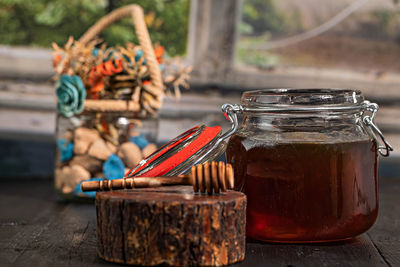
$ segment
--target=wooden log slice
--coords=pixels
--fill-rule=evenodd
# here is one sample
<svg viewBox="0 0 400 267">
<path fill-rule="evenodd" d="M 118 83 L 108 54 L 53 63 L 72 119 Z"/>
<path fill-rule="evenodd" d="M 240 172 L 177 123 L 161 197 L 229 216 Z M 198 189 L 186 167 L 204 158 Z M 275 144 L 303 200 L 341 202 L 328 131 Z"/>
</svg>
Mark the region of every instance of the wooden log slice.
<svg viewBox="0 0 400 267">
<path fill-rule="evenodd" d="M 168 187 L 136 189 L 96 193 L 98 253 L 101 258 L 113 262 L 137 265 L 152 265 L 167 264 L 173 266 L 199 265 L 204 266 L 221 266 L 235 263 L 243 260 L 245 255 L 246 196 L 240 192 L 228 191 L 218 195 L 209 195 L 194 193 L 191 186 L 168 186 Z"/>
</svg>

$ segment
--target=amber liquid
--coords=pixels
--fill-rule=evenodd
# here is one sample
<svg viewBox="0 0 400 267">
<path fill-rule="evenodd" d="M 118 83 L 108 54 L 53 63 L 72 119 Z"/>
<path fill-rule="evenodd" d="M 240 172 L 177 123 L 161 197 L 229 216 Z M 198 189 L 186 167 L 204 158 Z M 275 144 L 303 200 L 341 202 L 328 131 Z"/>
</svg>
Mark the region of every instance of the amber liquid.
<svg viewBox="0 0 400 267">
<path fill-rule="evenodd" d="M 326 143 L 300 143 L 265 145 L 259 145 L 251 140 L 238 136 L 233 136 L 229 143 L 227 151 L 227 161 L 232 163 L 235 171 L 235 188 L 245 193 L 248 197 L 247 214 L 247 236 L 259 240 L 281 242 L 321 242 L 347 239 L 359 235 L 371 227 L 376 220 L 378 208 L 377 197 L 377 153 L 376 143 L 369 140 L 352 142 Z"/>
</svg>

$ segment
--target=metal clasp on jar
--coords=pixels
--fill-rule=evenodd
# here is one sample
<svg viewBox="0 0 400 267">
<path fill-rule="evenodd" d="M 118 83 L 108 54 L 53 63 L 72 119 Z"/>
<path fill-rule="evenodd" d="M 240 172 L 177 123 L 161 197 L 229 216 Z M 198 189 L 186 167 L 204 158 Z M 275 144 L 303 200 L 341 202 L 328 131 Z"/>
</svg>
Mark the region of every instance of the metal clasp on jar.
<svg viewBox="0 0 400 267">
<path fill-rule="evenodd" d="M 374 103 L 372 103 L 366 100 L 362 103 L 365 105 L 365 109 L 362 113 L 362 121 L 370 130 L 378 145 L 378 151 L 380 155 L 384 157 L 388 157 L 389 156 L 391 151 L 393 151 L 393 148 L 388 142 L 385 138 L 383 134 L 374 121 L 376 114 L 379 108 L 378 104 Z M 382 141 L 384 145 L 381 145 L 380 139 Z M 366 112 L 370 112 L 372 114 L 367 114 Z M 378 134 L 379 138 L 377 136 Z"/>
<path fill-rule="evenodd" d="M 222 107 L 222 111 L 227 119 L 232 123 L 231 129 L 223 135 L 221 139 L 224 139 L 231 136 L 238 128 L 238 124 L 237 113 L 242 113 L 246 111 L 251 112 L 266 112 L 299 111 L 324 111 L 333 110 L 340 111 L 353 110 L 357 111 L 361 110 L 362 114 L 361 118 L 363 123 L 369 128 L 371 133 L 376 141 L 378 145 L 378 151 L 380 155 L 384 157 L 388 157 L 393 148 L 388 142 L 385 138 L 383 134 L 375 123 L 374 120 L 379 107 L 376 103 L 372 103 L 366 100 L 358 105 L 353 106 L 323 107 L 324 106 L 316 107 L 283 107 L 247 108 L 237 104 L 224 104 Z M 367 114 L 368 111 L 372 114 Z M 381 144 L 383 141 L 383 145 Z"/>
</svg>

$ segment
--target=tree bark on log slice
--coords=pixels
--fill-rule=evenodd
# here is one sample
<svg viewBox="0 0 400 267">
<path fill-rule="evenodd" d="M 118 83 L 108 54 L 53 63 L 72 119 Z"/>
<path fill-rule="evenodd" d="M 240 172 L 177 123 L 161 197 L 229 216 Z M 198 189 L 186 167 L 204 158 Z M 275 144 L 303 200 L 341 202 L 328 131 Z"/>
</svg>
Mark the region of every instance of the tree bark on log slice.
<svg viewBox="0 0 400 267">
<path fill-rule="evenodd" d="M 211 266 L 221 266 L 235 263 L 243 260 L 245 255 L 246 196 L 240 192 L 230 191 L 216 195 L 209 195 L 194 193 L 191 186 L 169 186 L 157 188 L 147 188 L 105 192 L 98 192 L 96 198 L 97 224 L 98 254 L 103 259 L 113 262 L 137 265 L 152 265 L 167 264 L 173 266 L 186 266 L 190 265 Z"/>
</svg>

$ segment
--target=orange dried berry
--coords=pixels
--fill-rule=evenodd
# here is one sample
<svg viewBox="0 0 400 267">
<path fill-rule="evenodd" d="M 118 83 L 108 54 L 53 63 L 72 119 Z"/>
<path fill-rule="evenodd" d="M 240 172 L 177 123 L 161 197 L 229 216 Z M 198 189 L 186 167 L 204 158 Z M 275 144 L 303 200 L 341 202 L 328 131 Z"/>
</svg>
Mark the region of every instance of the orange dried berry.
<svg viewBox="0 0 400 267">
<path fill-rule="evenodd" d="M 60 63 L 61 59 L 61 55 L 59 54 L 55 54 L 53 58 L 53 62 L 52 63 L 54 68 Z"/>
<path fill-rule="evenodd" d="M 161 64 L 163 53 L 164 55 L 164 50 L 165 50 L 163 46 L 159 46 L 154 49 L 155 56 L 159 64 L 160 62 Z"/>
</svg>

